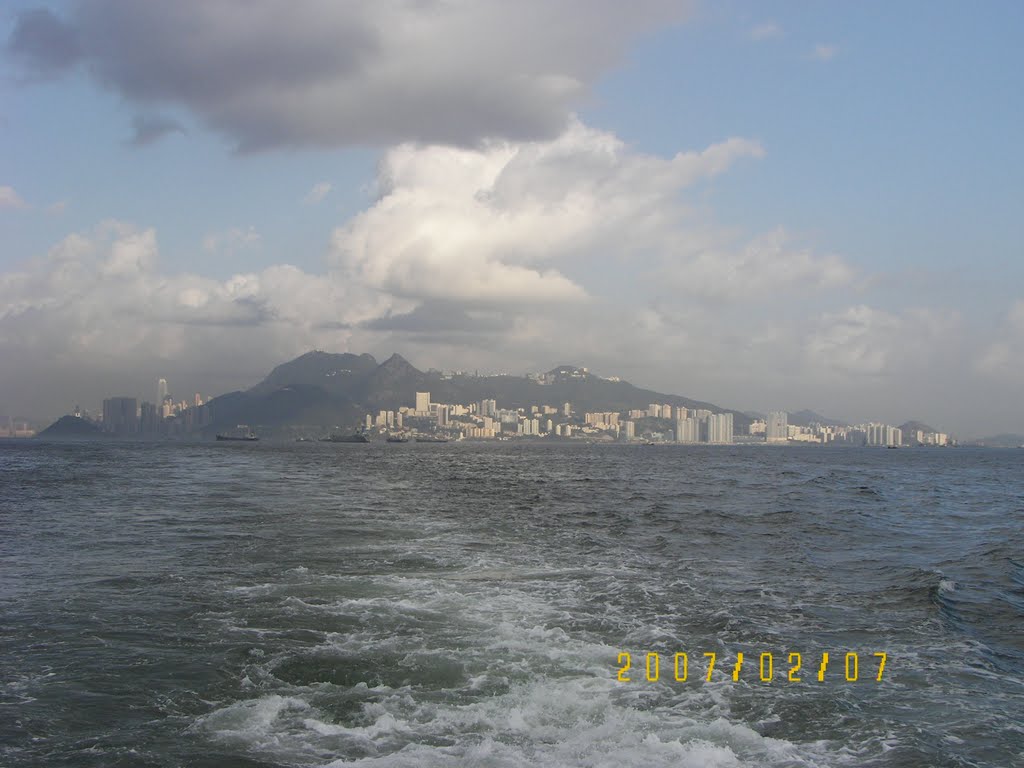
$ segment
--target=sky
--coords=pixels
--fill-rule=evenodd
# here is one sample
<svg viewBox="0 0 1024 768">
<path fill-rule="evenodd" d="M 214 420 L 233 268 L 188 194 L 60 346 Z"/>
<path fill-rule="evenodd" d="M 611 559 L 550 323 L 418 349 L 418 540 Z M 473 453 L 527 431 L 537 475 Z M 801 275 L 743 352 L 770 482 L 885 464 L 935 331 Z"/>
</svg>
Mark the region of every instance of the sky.
<svg viewBox="0 0 1024 768">
<path fill-rule="evenodd" d="M 1024 4 L 1017 2 L 691 2 L 587 0 L 390 0 L 347 4 L 332 0 L 12 1 L 0 9 L 0 416 L 45 420 L 118 394 L 154 400 L 157 377 L 166 377 L 176 398 L 216 394 L 256 384 L 273 366 L 312 349 L 406 356 L 416 367 L 525 373 L 567 364 L 740 410 L 808 409 L 852 423 L 917 419 L 965 438 L 1024 428 L 1024 45 Z"/>
</svg>

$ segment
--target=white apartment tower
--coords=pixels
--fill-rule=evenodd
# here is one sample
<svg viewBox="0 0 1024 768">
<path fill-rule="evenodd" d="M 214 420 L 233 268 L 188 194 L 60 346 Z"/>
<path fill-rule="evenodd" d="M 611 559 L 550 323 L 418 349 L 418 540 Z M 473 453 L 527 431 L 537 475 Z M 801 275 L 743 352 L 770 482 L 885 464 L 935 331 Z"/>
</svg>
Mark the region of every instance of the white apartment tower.
<svg viewBox="0 0 1024 768">
<path fill-rule="evenodd" d="M 779 441 L 784 441 L 788 439 L 788 414 L 784 411 L 771 411 L 768 415 L 765 429 L 766 439 L 768 442 Z"/>
<path fill-rule="evenodd" d="M 729 413 L 722 413 L 720 414 L 714 414 L 708 417 L 707 424 L 708 442 L 713 443 L 733 443 L 733 414 Z"/>
</svg>

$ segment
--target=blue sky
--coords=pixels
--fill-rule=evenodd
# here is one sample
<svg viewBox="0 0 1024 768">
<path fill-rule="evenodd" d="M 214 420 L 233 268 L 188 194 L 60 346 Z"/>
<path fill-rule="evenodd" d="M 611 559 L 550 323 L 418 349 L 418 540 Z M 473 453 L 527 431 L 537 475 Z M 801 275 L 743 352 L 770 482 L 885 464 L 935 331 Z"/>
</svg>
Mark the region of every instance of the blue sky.
<svg viewBox="0 0 1024 768">
<path fill-rule="evenodd" d="M 810 408 L 850 420 L 919 418 L 964 435 L 1024 429 L 1016 397 L 1024 378 L 1024 199 L 1023 5 L 1016 3 L 640 3 L 628 17 L 614 4 L 449 5 L 434 21 L 430 4 L 384 3 L 360 17 L 311 0 L 297 4 L 291 34 L 276 41 L 266 4 L 207 3 L 240 22 L 220 29 L 199 3 L 158 10 L 113 0 L 50 5 L 46 29 L 71 30 L 81 47 L 74 65 L 61 70 L 51 37 L 30 34 L 27 17 L 45 4 L 9 3 L 0 20 L 6 46 L 0 96 L 0 353 L 18 369 L 0 373 L 0 413 L 48 416 L 164 374 L 206 392 L 251 384 L 268 366 L 313 347 L 383 354 L 398 350 L 422 367 L 501 367 L 520 372 L 572 361 L 643 384 L 743 409 Z M 320 27 L 349 36 L 362 59 L 354 70 L 317 36 Z M 132 145 L 133 121 L 142 116 L 176 126 L 148 144 Z M 705 154 L 684 169 L 670 161 L 678 152 L 698 154 L 734 139 L 719 162 Z M 463 319 L 464 327 L 417 326 L 417 318 L 443 311 Z M 142 248 L 131 276 L 112 261 L 127 248 Z M 551 205 L 579 214 L 552 236 Z M 76 258 L 76 289 L 58 276 L 68 258 Z M 133 332 L 112 346 L 97 341 L 129 323 Z M 218 72 L 205 85 L 188 56 Z M 372 331 L 380 318 L 400 318 L 400 330 Z M 62 387 L 37 384 L 77 371 Z M 496 207 L 476 211 L 484 189 Z M 247 44 L 271 53 L 247 60 Z"/>
</svg>

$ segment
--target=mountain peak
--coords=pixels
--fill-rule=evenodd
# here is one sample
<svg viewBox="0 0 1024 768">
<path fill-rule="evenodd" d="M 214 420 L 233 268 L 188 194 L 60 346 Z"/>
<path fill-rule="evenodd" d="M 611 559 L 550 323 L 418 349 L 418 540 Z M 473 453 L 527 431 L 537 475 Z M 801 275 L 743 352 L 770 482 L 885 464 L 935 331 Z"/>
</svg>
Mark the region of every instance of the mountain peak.
<svg viewBox="0 0 1024 768">
<path fill-rule="evenodd" d="M 402 356 L 398 353 L 393 353 L 388 359 L 381 363 L 381 367 L 403 367 L 407 366 L 412 367 L 410 363 Z"/>
</svg>

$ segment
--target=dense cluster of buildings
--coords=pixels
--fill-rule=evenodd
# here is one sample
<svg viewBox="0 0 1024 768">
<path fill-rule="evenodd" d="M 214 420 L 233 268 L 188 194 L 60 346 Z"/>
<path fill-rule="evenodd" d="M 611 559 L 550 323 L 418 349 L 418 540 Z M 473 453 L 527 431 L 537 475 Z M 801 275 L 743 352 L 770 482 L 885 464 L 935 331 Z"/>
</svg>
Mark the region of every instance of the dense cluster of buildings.
<svg viewBox="0 0 1024 768">
<path fill-rule="evenodd" d="M 495 398 L 469 403 L 432 403 L 430 392 L 416 392 L 412 405 L 365 415 L 365 430 L 385 436 L 433 435 L 453 439 L 567 438 L 612 441 L 670 442 L 688 444 L 722 444 L 741 443 L 895 446 L 906 444 L 940 446 L 953 444 L 946 433 L 919 430 L 907 431 L 887 424 L 871 423 L 856 426 L 814 423 L 805 426 L 789 424 L 787 411 L 770 411 L 766 418 L 755 419 L 737 434 L 732 413 L 653 402 L 646 408 L 617 411 L 577 411 L 571 403 L 530 405 L 523 407 L 501 407 Z M 124 437 L 184 436 L 209 426 L 213 420 L 210 406 L 198 392 L 190 401 L 177 401 L 170 395 L 166 378 L 157 380 L 155 403 L 125 396 L 104 399 L 101 419 L 75 408 L 74 416 L 92 417 L 106 433 Z M 586 369 L 563 369 L 529 378 L 548 385 L 559 377 L 588 375 Z M 0 437 L 30 436 L 35 433 L 25 424 L 11 423 L 0 430 Z"/>
<path fill-rule="evenodd" d="M 693 409 L 665 404 L 650 404 L 648 408 L 617 412 L 576 412 L 571 403 L 536 405 L 514 408 L 500 408 L 496 400 L 488 399 L 468 404 L 432 403 L 429 392 L 416 392 L 414 405 L 365 415 L 365 428 L 383 434 L 440 433 L 453 438 L 484 439 L 506 439 L 524 437 L 586 438 L 608 440 L 636 440 L 689 443 L 732 443 L 734 433 L 732 413 L 717 413 L 704 409 Z"/>
<path fill-rule="evenodd" d="M 749 427 L 749 434 L 754 437 L 763 437 L 767 443 L 796 443 L 841 444 L 879 446 L 897 446 L 907 444 L 933 446 L 948 446 L 951 438 L 946 433 L 918 430 L 905 432 L 898 427 L 874 422 L 854 426 L 815 424 L 800 426 L 788 424 L 788 414 L 784 411 L 771 411 L 766 420 L 754 420 Z"/>
<path fill-rule="evenodd" d="M 790 425 L 786 411 L 771 411 L 765 419 L 754 419 L 744 434 L 737 434 L 734 425 L 734 414 L 667 404 L 651 404 L 645 409 L 577 413 L 571 403 L 536 405 L 514 408 L 501 408 L 495 399 L 483 399 L 479 403 L 457 404 L 431 402 L 430 392 L 416 392 L 414 405 L 365 415 L 365 429 L 383 435 L 438 433 L 453 439 L 504 439 L 545 437 L 632 441 L 717 444 L 741 443 L 895 446 L 908 444 L 942 446 L 950 444 L 950 437 L 945 433 L 916 430 L 905 434 L 900 428 L 885 424 L 871 423 L 853 426 L 815 423 L 806 426 Z"/>
<path fill-rule="evenodd" d="M 172 436 L 186 434 L 209 425 L 211 421 L 210 411 L 201 395 L 197 392 L 191 401 L 175 401 L 169 393 L 167 380 L 161 377 L 157 383 L 156 402 L 140 401 L 133 397 L 112 397 L 104 400 L 100 425 L 105 432 L 120 436 L 152 436 L 163 435 Z M 82 416 L 80 409 L 76 408 L 74 416 Z"/>
<path fill-rule="evenodd" d="M 21 419 L 17 420 L 9 418 L 6 423 L 0 424 L 0 438 L 26 438 L 35 436 L 36 432 L 27 421 Z"/>
</svg>

